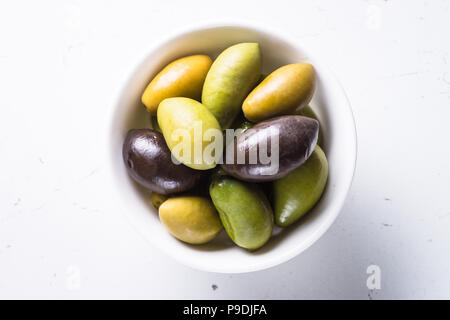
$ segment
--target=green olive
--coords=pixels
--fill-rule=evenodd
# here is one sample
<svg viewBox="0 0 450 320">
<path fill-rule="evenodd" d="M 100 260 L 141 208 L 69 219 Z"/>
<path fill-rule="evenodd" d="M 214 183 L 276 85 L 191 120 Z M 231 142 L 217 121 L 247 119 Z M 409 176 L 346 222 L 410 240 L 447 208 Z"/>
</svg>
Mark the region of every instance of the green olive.
<svg viewBox="0 0 450 320">
<path fill-rule="evenodd" d="M 222 225 L 216 210 L 210 200 L 202 197 L 187 196 L 170 198 L 162 203 L 159 209 L 159 216 L 161 221 L 172 235 L 179 240 L 192 244 L 202 244 L 210 241 L 215 238 L 222 229 Z"/>
<path fill-rule="evenodd" d="M 167 144 L 172 154 L 178 161 L 191 168 L 199 170 L 206 170 L 216 167 L 216 154 L 219 158 L 223 149 L 215 150 L 216 145 L 214 142 L 218 141 L 217 148 L 221 146 L 220 144 L 222 135 L 220 125 L 210 111 L 199 102 L 192 99 L 179 97 L 164 99 L 158 107 L 157 116 L 158 123 L 161 129 Z M 218 136 L 208 137 L 208 133 L 213 133 Z M 220 141 L 216 140 L 220 136 Z"/>
<path fill-rule="evenodd" d="M 318 117 L 312 108 L 308 105 L 296 111 L 295 110 L 294 114 L 303 116 L 315 119 L 316 120 L 320 123 Z M 323 136 L 321 128 L 321 124 L 319 127 L 318 139 L 317 144 L 323 146 Z"/>
<path fill-rule="evenodd" d="M 290 225 L 299 219 L 313 207 L 320 198 L 324 190 L 326 184 L 328 173 L 328 165 L 326 157 L 320 146 L 316 146 L 312 154 L 304 164 L 284 177 L 273 182 L 273 201 L 276 225 L 285 227 Z"/>
<path fill-rule="evenodd" d="M 265 195 L 257 185 L 242 182 L 226 176 L 216 176 L 213 180 L 210 186 L 210 195 L 213 202 L 220 215 L 220 218 L 229 237 L 239 246 L 248 249 L 255 249 L 259 248 L 265 244 L 271 236 L 273 228 L 273 214 L 269 203 Z"/>
<path fill-rule="evenodd" d="M 242 109 L 247 119 L 253 122 L 257 122 L 279 115 L 292 114 L 295 110 L 306 106 L 310 101 L 313 95 L 315 87 L 315 72 L 313 66 L 307 63 L 298 63 L 296 64 L 291 64 L 281 67 L 273 72 L 262 81 L 247 97 L 243 103 Z"/>
<path fill-rule="evenodd" d="M 258 43 L 239 43 L 228 48 L 221 53 L 213 63 L 206 77 L 202 94 L 202 102 L 213 114 L 217 119 L 223 129 L 229 128 L 234 119 L 241 109 L 242 102 L 258 81 L 261 75 L 261 55 Z"/>
<path fill-rule="evenodd" d="M 151 195 L 151 201 L 154 207 L 158 209 L 162 203 L 168 199 L 169 197 L 165 195 L 159 194 L 155 192 L 152 192 Z"/>
<path fill-rule="evenodd" d="M 186 97 L 194 99 L 200 99 L 205 78 L 212 63 L 212 59 L 208 56 L 204 55 L 193 55 L 178 59 L 170 63 L 155 76 L 146 88 L 141 98 L 142 103 L 146 106 L 147 110 L 153 115 L 156 115 L 158 106 L 165 98 L 176 97 Z"/>
</svg>

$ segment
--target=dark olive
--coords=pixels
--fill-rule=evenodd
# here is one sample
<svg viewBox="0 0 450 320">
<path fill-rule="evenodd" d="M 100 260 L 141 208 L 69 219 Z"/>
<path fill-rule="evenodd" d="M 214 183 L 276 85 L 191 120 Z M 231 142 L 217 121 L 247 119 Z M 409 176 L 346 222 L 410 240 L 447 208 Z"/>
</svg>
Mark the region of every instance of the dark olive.
<svg viewBox="0 0 450 320">
<path fill-rule="evenodd" d="M 166 143 L 162 134 L 152 129 L 135 129 L 128 132 L 123 145 L 123 158 L 128 172 L 134 180 L 144 187 L 154 192 L 164 195 L 186 191 L 194 187 L 202 176 L 201 172 L 192 169 L 180 164 L 175 164 L 171 158 L 171 153 Z"/>
<path fill-rule="evenodd" d="M 224 163 L 220 166 L 226 173 L 238 179 L 250 182 L 257 182 L 272 181 L 283 177 L 300 166 L 306 161 L 313 151 L 318 139 L 319 123 L 313 119 L 301 116 L 293 115 L 282 116 L 261 122 L 246 131 L 226 147 L 224 157 Z M 278 149 L 276 143 L 276 138 L 278 134 Z M 266 146 L 265 151 L 262 147 Z"/>
</svg>

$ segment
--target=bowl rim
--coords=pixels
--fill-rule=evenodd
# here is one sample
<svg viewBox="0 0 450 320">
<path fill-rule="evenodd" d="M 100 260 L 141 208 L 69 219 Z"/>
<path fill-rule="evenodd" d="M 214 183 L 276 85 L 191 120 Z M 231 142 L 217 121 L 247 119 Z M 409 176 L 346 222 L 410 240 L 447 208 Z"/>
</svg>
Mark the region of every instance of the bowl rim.
<svg viewBox="0 0 450 320">
<path fill-rule="evenodd" d="M 333 201 L 333 206 L 336 208 L 333 215 L 328 216 L 311 235 L 300 244 L 294 248 L 265 261 L 243 267 L 231 267 L 224 266 L 212 268 L 202 265 L 191 260 L 180 258 L 173 254 L 163 246 L 157 246 L 146 238 L 134 224 L 124 210 L 120 210 L 134 230 L 143 237 L 145 241 L 176 261 L 191 268 L 207 272 L 226 273 L 248 273 L 271 268 L 286 262 L 297 256 L 311 246 L 324 235 L 334 222 L 340 213 L 343 207 L 355 175 L 357 159 L 357 133 L 355 119 L 349 98 L 342 85 L 335 74 L 324 61 L 320 54 L 313 50 L 302 47 L 294 37 L 274 27 L 268 27 L 257 22 L 232 19 L 220 19 L 222 20 L 204 21 L 184 26 L 162 35 L 155 40 L 135 59 L 136 63 L 132 64 L 119 82 L 119 87 L 116 94 L 111 96 L 111 101 L 108 105 L 112 106 L 108 120 L 106 139 L 107 149 L 107 163 L 111 177 L 115 175 L 112 158 L 117 151 L 111 138 L 117 112 L 118 102 L 126 93 L 127 85 L 134 77 L 138 69 L 146 60 L 151 53 L 179 37 L 204 30 L 219 28 L 242 28 L 266 34 L 283 41 L 306 54 L 319 64 L 322 70 L 326 70 L 343 95 L 351 124 L 350 130 L 353 137 L 352 141 L 348 141 L 350 145 L 352 153 L 347 155 L 351 165 L 351 176 L 347 177 L 347 182 L 345 186 L 345 192 L 341 192 L 341 196 Z"/>
</svg>

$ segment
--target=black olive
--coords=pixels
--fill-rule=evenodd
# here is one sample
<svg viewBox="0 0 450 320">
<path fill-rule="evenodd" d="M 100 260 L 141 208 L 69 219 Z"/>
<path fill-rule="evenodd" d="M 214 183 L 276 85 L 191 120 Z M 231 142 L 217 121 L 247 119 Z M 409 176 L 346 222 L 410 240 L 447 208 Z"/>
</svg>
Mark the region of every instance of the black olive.
<svg viewBox="0 0 450 320">
<path fill-rule="evenodd" d="M 171 158 L 171 153 L 166 143 L 162 134 L 152 129 L 133 129 L 128 132 L 123 145 L 123 159 L 129 174 L 134 180 L 144 187 L 154 192 L 165 195 L 186 191 L 194 187 L 202 176 L 202 172 L 187 167 L 182 164 L 175 164 Z"/>
<path fill-rule="evenodd" d="M 234 143 L 229 143 L 225 149 L 224 162 L 221 167 L 226 173 L 238 179 L 250 182 L 259 182 L 272 181 L 283 177 L 303 164 L 309 157 L 313 151 L 318 139 L 319 123 L 313 119 L 301 116 L 292 115 L 273 118 L 259 123 L 247 130 L 241 135 L 234 139 Z M 276 138 L 278 134 L 278 148 L 275 148 Z M 266 150 L 259 151 L 264 144 L 266 146 Z M 242 156 L 240 162 L 238 156 L 239 152 Z M 251 154 L 256 155 L 256 162 L 254 156 L 252 161 Z M 274 163 L 278 158 L 278 167 Z M 278 157 L 271 152 L 278 152 Z"/>
</svg>

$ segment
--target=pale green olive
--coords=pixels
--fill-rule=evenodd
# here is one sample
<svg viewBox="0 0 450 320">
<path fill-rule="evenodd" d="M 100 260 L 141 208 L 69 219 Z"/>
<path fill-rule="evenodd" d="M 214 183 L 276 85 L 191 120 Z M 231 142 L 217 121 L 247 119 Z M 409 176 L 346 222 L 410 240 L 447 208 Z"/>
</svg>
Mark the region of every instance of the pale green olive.
<svg viewBox="0 0 450 320">
<path fill-rule="evenodd" d="M 328 165 L 326 157 L 320 146 L 316 146 L 312 154 L 304 164 L 284 177 L 273 182 L 273 201 L 276 225 L 285 227 L 290 225 L 299 219 L 309 211 L 317 202 L 320 198 L 324 190 L 326 184 L 328 173 Z"/>
<path fill-rule="evenodd" d="M 217 119 L 223 129 L 229 128 L 234 119 L 241 109 L 242 103 L 247 95 L 253 88 L 260 78 L 261 68 L 261 55 L 258 43 L 239 43 L 228 48 L 221 53 L 213 63 L 206 77 L 202 94 L 202 102 L 213 114 Z"/>
<path fill-rule="evenodd" d="M 222 135 L 220 125 L 210 111 L 199 102 L 192 99 L 179 97 L 164 99 L 158 107 L 157 116 L 157 120 L 169 148 L 176 159 L 188 167 L 199 170 L 206 170 L 216 167 L 216 154 L 221 155 L 223 146 L 220 142 Z M 220 135 L 220 141 L 216 140 Z M 208 134 L 217 134 L 211 136 Z"/>
<path fill-rule="evenodd" d="M 161 221 L 172 235 L 176 238 L 187 243 L 194 244 L 202 244 L 210 241 L 215 238 L 222 229 L 222 225 L 216 210 L 210 200 L 202 197 L 186 196 L 170 198 L 162 203 L 159 208 L 159 216 Z"/>
<path fill-rule="evenodd" d="M 246 118 L 253 122 L 257 122 L 279 115 L 292 114 L 295 110 L 306 106 L 310 101 L 313 95 L 315 87 L 315 72 L 313 66 L 307 63 L 298 63 L 296 64 L 291 64 L 281 67 L 273 72 L 262 81 L 247 97 L 243 103 L 242 109 Z"/>
</svg>

